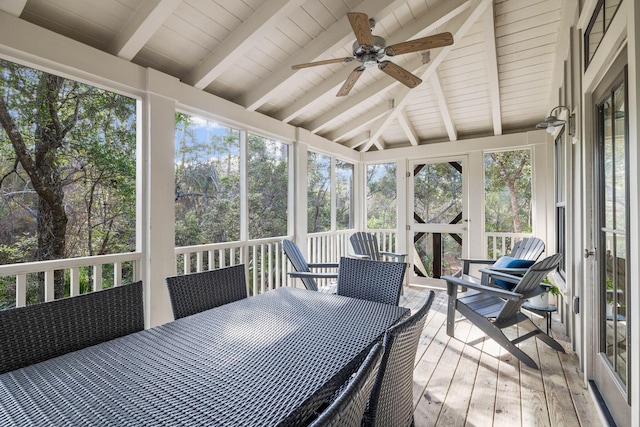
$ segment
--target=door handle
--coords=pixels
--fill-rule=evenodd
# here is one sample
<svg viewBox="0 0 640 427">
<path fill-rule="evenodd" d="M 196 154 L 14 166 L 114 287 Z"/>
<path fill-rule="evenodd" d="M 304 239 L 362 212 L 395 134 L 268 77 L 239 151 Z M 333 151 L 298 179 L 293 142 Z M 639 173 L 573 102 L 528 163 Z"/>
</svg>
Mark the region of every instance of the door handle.
<svg viewBox="0 0 640 427">
<path fill-rule="evenodd" d="M 594 257 L 595 259 L 595 247 L 594 250 L 585 249 L 584 258 L 586 259 L 590 257 Z"/>
</svg>

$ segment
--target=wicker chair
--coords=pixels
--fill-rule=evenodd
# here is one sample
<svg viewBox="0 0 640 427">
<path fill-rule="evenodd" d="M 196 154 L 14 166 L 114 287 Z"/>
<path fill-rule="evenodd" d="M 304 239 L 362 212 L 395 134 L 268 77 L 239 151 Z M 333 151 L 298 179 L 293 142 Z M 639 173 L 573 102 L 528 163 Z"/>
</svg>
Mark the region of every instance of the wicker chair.
<svg viewBox="0 0 640 427">
<path fill-rule="evenodd" d="M 373 261 L 364 259 L 348 258 L 344 257 L 340 259 L 337 286 L 337 294 L 345 296 L 389 304 L 398 305 L 406 268 L 406 263 L 393 262 Z"/>
<path fill-rule="evenodd" d="M 336 426 L 345 427 L 357 427 L 361 426 L 363 414 L 378 370 L 382 354 L 382 345 L 376 344 L 371 350 L 355 375 L 344 389 L 337 397 L 309 426 L 314 427 Z"/>
<path fill-rule="evenodd" d="M 295 271 L 288 273 L 290 277 L 296 278 L 300 278 L 306 289 L 311 290 L 318 291 L 318 287 L 315 279 L 319 278 L 328 279 L 335 279 L 338 277 L 338 273 L 334 272 L 329 273 L 319 272 L 312 272 L 311 269 L 316 268 L 338 268 L 338 263 L 307 263 L 298 246 L 292 241 L 285 238 L 282 242 L 283 251 L 291 263 Z"/>
<path fill-rule="evenodd" d="M 143 330 L 144 326 L 143 293 L 142 281 L 54 301 L 0 311 L 0 373 L 7 372 L 103 342 Z"/>
<path fill-rule="evenodd" d="M 388 258 L 392 258 L 398 262 L 404 262 L 405 260 L 406 254 L 394 253 L 390 252 L 380 251 L 377 239 L 373 234 L 365 232 L 357 232 L 350 236 L 350 241 L 354 251 L 353 257 L 378 261 L 384 261 Z"/>
<path fill-rule="evenodd" d="M 242 299 L 247 297 L 247 290 L 244 264 L 207 271 L 169 277 L 166 278 L 174 319 L 182 318 L 235 301 Z"/>
<path fill-rule="evenodd" d="M 380 366 L 363 419 L 363 425 L 370 426 L 408 426 L 413 424 L 413 371 L 418 343 L 424 326 L 427 314 L 433 302 L 435 293 L 430 291 L 422 307 L 408 318 L 388 330 L 385 334 L 383 345 L 384 350 Z"/>
</svg>

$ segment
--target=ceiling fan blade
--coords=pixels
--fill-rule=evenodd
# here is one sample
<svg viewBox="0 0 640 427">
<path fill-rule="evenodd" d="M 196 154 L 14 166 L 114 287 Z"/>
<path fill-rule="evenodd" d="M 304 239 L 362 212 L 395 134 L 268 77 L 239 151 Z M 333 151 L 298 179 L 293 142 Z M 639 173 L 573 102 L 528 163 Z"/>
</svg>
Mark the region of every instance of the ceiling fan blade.
<svg viewBox="0 0 640 427">
<path fill-rule="evenodd" d="M 351 90 L 365 69 L 365 67 L 362 66 L 355 68 L 352 72 L 348 77 L 339 91 L 336 96 L 346 96 Z"/>
<path fill-rule="evenodd" d="M 344 58 L 338 58 L 319 61 L 315 62 L 298 64 L 291 67 L 294 70 L 316 66 L 321 65 L 331 64 L 338 63 L 345 63 L 353 61 L 355 59 L 352 57 L 346 57 Z"/>
<path fill-rule="evenodd" d="M 386 47 L 385 52 L 386 55 L 391 56 L 426 50 L 439 47 L 451 45 L 454 41 L 451 33 L 447 32 L 429 36 L 396 44 Z"/>
<path fill-rule="evenodd" d="M 394 78 L 408 87 L 413 88 L 420 84 L 423 81 L 419 78 L 405 69 L 389 61 L 383 61 L 378 64 L 378 68 L 384 72 L 388 75 Z"/>
<path fill-rule="evenodd" d="M 360 45 L 373 46 L 374 44 L 373 37 L 371 33 L 371 30 L 368 16 L 363 13 L 351 12 L 347 14 L 348 18 L 357 40 Z"/>
</svg>

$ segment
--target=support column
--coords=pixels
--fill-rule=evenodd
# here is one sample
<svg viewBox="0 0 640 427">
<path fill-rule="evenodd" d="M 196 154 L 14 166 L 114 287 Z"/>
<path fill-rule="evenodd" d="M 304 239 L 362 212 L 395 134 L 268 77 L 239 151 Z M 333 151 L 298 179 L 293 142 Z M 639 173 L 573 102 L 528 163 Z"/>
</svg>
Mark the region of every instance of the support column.
<svg viewBox="0 0 640 427">
<path fill-rule="evenodd" d="M 174 183 L 175 131 L 175 101 L 149 91 L 141 102 L 142 106 L 139 116 L 140 135 L 137 166 L 138 185 L 137 212 L 137 247 L 145 256 L 142 261 L 141 278 L 144 284 L 145 300 L 145 327 L 152 327 L 174 320 L 165 280 L 166 276 L 176 275 L 176 265 L 174 252 L 175 242 Z M 156 72 L 148 70 L 148 78 L 152 81 Z"/>
</svg>

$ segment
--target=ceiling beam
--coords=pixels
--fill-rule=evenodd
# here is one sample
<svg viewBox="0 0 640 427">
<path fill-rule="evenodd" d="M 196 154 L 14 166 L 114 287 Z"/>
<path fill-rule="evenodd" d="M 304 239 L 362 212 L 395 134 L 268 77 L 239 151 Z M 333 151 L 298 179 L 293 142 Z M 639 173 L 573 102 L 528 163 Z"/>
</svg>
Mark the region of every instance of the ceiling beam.
<svg viewBox="0 0 640 427">
<path fill-rule="evenodd" d="M 493 2 L 487 8 L 482 16 L 482 20 L 485 44 L 488 76 L 488 81 L 494 132 L 495 136 L 503 134 L 502 133 L 500 89 L 497 60 L 497 54 L 495 32 L 495 16 Z"/>
<path fill-rule="evenodd" d="M 198 65 L 181 80 L 199 89 L 204 89 L 229 68 L 240 58 L 251 49 L 260 45 L 260 41 L 271 31 L 276 27 L 279 22 L 289 16 L 292 12 L 303 4 L 306 0 L 268 0 L 252 13 L 250 17 L 246 20 L 224 40 Z"/>
<path fill-rule="evenodd" d="M 1 10 L 14 16 L 19 17 L 22 13 L 26 4 L 27 0 L 3 0 L 0 4 L 0 10 Z"/>
<path fill-rule="evenodd" d="M 442 117 L 443 123 L 447 131 L 448 136 L 450 141 L 456 141 L 458 137 L 457 135 L 457 131 L 453 122 L 448 105 L 447 100 L 442 89 L 439 74 L 437 71 L 431 75 L 430 81 L 438 102 L 439 107 Z"/>
<path fill-rule="evenodd" d="M 356 119 L 349 122 L 341 127 L 322 136 L 326 139 L 337 142 L 350 137 L 350 136 L 358 131 L 363 127 L 378 119 L 389 111 L 392 106 L 392 101 L 388 101 L 361 115 Z"/>
<path fill-rule="evenodd" d="M 451 22 L 446 30 L 452 32 L 455 41 L 463 38 L 466 33 L 481 15 L 492 0 L 474 0 L 472 6 L 455 20 L 456 22 Z M 381 123 L 372 131 L 370 139 L 360 151 L 367 151 L 373 145 L 377 143 L 382 134 L 397 115 L 405 106 L 411 97 L 411 89 L 403 86 L 398 92 L 395 101 L 395 106 Z M 425 70 L 418 74 L 423 80 L 429 79 L 438 67 L 455 46 L 455 42 L 454 45 L 447 46 L 441 49 L 435 57 L 427 65 Z"/>
<path fill-rule="evenodd" d="M 398 121 L 400 125 L 407 137 L 411 145 L 415 146 L 419 145 L 419 140 L 417 135 L 413 127 L 410 122 L 405 109 L 402 109 L 397 116 Z"/>
<path fill-rule="evenodd" d="M 388 90 L 399 83 L 394 79 L 382 78 L 364 91 L 351 95 L 330 111 L 315 119 L 308 129 L 312 132 L 316 132 L 334 121 L 339 119 L 341 115 L 363 102 L 367 101 L 370 97 Z M 456 0 L 440 3 L 438 7 L 428 11 L 418 19 L 407 25 L 416 34 L 427 34 L 436 31 L 439 27 L 468 9 L 470 1 L 465 1 Z M 311 102 L 325 95 L 327 87 L 320 85 L 315 89 L 309 92 L 304 97 L 307 103 L 296 102 L 286 109 L 286 116 L 290 117 L 295 115 L 295 108 L 308 108 Z M 416 57 L 402 67 L 415 74 L 423 64 L 420 58 Z M 389 44 L 405 41 L 409 38 L 404 31 L 401 38 L 395 34 Z M 341 79 L 339 85 L 345 79 L 346 75 Z"/>
<path fill-rule="evenodd" d="M 329 59 L 331 54 L 341 49 L 354 38 L 353 30 L 346 15 L 302 48 L 284 63 L 280 65 L 279 70 L 272 73 L 257 87 L 235 101 L 249 110 L 256 110 L 281 90 L 285 89 L 287 81 L 295 75 L 296 71 L 291 69 L 291 65 L 310 62 L 319 59 Z M 393 12 L 399 5 L 404 4 L 407 0 L 364 0 L 352 10 L 365 13 L 370 17 L 379 19 Z"/>
<path fill-rule="evenodd" d="M 182 2 L 182 0 L 145 0 L 134 13 L 110 45 L 108 51 L 117 56 L 131 61 L 135 56 L 149 40 L 167 19 L 177 8 Z"/>
<path fill-rule="evenodd" d="M 358 135 L 345 143 L 343 145 L 348 148 L 354 149 L 368 142 L 370 138 L 370 131 L 366 131 L 359 135 Z"/>
</svg>

